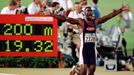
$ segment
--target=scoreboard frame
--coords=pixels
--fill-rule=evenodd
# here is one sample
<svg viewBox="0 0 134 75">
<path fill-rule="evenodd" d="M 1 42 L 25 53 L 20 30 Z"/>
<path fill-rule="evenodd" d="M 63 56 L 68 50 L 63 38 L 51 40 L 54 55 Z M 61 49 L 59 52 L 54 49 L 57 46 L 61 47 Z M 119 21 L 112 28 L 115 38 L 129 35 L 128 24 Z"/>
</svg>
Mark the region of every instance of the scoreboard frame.
<svg viewBox="0 0 134 75">
<path fill-rule="evenodd" d="M 49 16 L 37 15 L 24 15 L 21 14 L 17 15 L 0 15 L 0 25 L 11 24 L 11 25 L 14 24 L 21 24 L 19 25 L 25 24 L 29 24 L 33 25 L 31 24 L 38 25 L 50 25 L 54 26 L 52 28 L 52 36 L 46 35 L 48 36 L 42 35 L 3 35 L 5 34 L 1 35 L 0 36 L 0 41 L 7 41 L 5 40 L 12 41 L 18 40 L 22 41 L 20 40 L 25 41 L 39 41 L 37 40 L 44 41 L 51 41 L 49 40 L 53 41 L 52 52 L 31 52 L 29 49 L 29 52 L 23 51 L 17 52 L 9 51 L 11 52 L 6 52 L 6 50 L 5 50 L 1 52 L 0 50 L 0 56 L 44 56 L 53 57 L 57 57 L 58 55 L 58 45 L 57 41 L 58 43 L 57 38 L 58 30 L 57 19 L 53 17 Z"/>
</svg>

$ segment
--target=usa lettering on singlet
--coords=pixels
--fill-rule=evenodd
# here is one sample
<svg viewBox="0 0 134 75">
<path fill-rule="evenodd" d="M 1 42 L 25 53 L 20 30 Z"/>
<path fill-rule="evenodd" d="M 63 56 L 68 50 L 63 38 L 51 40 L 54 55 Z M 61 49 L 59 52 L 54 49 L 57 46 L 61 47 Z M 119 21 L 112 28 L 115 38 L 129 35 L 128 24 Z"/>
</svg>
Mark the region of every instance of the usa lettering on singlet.
<svg viewBox="0 0 134 75">
<path fill-rule="evenodd" d="M 84 41 L 83 39 L 84 43 L 95 43 L 96 41 L 96 33 L 95 35 L 96 30 L 95 26 L 93 22 L 94 21 L 90 22 L 88 25 L 85 21 L 86 26 L 85 24 L 84 29 L 84 37 L 83 35 Z"/>
</svg>

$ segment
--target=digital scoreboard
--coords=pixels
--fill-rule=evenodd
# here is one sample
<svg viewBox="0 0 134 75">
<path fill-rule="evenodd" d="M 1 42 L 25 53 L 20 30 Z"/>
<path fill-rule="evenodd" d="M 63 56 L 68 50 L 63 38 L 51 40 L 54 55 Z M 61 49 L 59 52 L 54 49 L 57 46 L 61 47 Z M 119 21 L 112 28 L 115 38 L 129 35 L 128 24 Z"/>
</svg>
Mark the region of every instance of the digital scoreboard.
<svg viewBox="0 0 134 75">
<path fill-rule="evenodd" d="M 57 20 L 55 18 L 46 16 L 36 15 L 0 15 L 0 56 L 49 56 L 56 57 L 58 53 L 57 34 Z"/>
</svg>

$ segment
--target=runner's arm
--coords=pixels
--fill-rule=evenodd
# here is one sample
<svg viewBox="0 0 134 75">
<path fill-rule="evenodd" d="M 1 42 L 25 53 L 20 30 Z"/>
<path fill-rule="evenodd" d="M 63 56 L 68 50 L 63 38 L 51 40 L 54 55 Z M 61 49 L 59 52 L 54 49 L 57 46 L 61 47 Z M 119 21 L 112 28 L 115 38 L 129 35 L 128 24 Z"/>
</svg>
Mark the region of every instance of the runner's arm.
<svg viewBox="0 0 134 75">
<path fill-rule="evenodd" d="M 96 19 L 95 22 L 97 24 L 103 23 L 112 18 L 119 14 L 123 11 L 121 7 L 120 9 L 116 10 L 115 10 L 111 13 L 101 18 Z"/>
<path fill-rule="evenodd" d="M 61 22 L 65 22 L 65 21 L 70 23 L 73 24 L 78 24 L 79 26 L 80 22 L 80 19 L 76 19 L 64 16 L 60 15 L 58 15 L 51 13 L 50 16 L 51 16 L 58 19 L 59 20 L 63 21 Z"/>
</svg>

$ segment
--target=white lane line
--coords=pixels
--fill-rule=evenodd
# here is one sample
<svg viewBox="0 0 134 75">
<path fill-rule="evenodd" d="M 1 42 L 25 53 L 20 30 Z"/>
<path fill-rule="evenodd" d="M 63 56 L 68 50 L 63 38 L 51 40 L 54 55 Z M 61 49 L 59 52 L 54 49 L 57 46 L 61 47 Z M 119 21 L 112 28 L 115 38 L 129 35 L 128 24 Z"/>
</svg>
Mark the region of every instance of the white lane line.
<svg viewBox="0 0 134 75">
<path fill-rule="evenodd" d="M 17 74 L 10 74 L 0 73 L 0 75 L 19 75 Z"/>
</svg>

